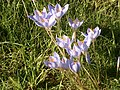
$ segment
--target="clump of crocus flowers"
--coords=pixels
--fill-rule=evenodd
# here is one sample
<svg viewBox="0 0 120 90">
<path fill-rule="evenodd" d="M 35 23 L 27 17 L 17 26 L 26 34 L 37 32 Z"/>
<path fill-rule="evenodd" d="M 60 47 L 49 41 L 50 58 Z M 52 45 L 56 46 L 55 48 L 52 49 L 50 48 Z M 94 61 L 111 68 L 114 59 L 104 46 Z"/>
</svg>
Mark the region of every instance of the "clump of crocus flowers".
<svg viewBox="0 0 120 90">
<path fill-rule="evenodd" d="M 54 52 L 53 56 L 50 56 L 48 61 L 45 61 L 44 64 L 52 69 L 56 69 L 61 68 L 65 70 L 69 69 L 73 72 L 77 73 L 80 70 L 81 66 L 79 59 L 80 61 L 80 56 L 83 55 L 85 56 L 87 63 L 91 63 L 90 59 L 90 55 L 88 51 L 89 48 L 92 42 L 94 42 L 96 38 L 100 35 L 101 31 L 102 30 L 98 28 L 100 27 L 95 27 L 93 30 L 89 28 L 88 27 L 87 32 L 86 34 L 82 32 L 80 33 L 84 36 L 84 40 L 82 41 L 81 41 L 78 39 L 76 39 L 76 34 L 78 27 L 79 27 L 83 24 L 83 20 L 81 21 L 77 20 L 79 19 L 77 18 L 73 21 L 69 17 L 68 22 L 69 24 L 73 30 L 73 34 L 71 40 L 68 36 L 64 35 L 60 38 L 56 37 L 55 45 L 56 43 L 58 46 L 59 47 L 65 49 L 65 52 L 63 52 L 68 54 L 66 55 L 70 57 L 66 59 L 65 54 L 61 59 L 60 56 L 57 52 Z M 58 4 L 56 4 L 55 7 L 51 5 L 48 5 L 48 9 L 49 11 L 48 13 L 46 9 L 45 6 L 41 12 L 37 10 L 34 11 L 34 15 L 29 15 L 28 17 L 34 21 L 37 26 L 43 27 L 47 30 L 51 30 L 52 26 L 54 26 L 58 20 L 60 20 L 62 16 L 66 13 L 69 7 L 69 4 L 67 4 L 63 7 L 62 7 Z M 53 36 L 52 37 L 53 39 Z"/>
</svg>

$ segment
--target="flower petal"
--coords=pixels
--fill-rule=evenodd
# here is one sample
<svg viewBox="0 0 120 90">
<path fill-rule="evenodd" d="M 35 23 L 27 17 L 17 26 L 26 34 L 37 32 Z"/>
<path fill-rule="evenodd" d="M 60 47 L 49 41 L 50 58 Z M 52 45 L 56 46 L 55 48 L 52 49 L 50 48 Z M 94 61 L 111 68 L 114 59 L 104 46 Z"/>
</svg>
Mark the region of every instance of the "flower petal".
<svg viewBox="0 0 120 90">
<path fill-rule="evenodd" d="M 28 15 L 28 19 L 29 18 L 34 21 L 36 21 L 36 18 L 32 15 Z"/>
<path fill-rule="evenodd" d="M 54 9 L 54 7 L 53 6 L 49 4 L 48 7 L 49 11 L 52 13 Z"/>
<path fill-rule="evenodd" d="M 41 23 L 37 21 L 35 21 L 35 24 L 38 26 L 43 27 L 45 26 Z"/>
<path fill-rule="evenodd" d="M 62 10 L 63 14 L 64 15 L 67 11 L 69 7 L 69 4 L 66 4 L 63 8 Z"/>
<path fill-rule="evenodd" d="M 56 4 L 55 9 L 56 14 L 57 13 L 62 11 L 62 6 L 61 8 L 60 4 Z"/>
<path fill-rule="evenodd" d="M 102 30 L 98 28 L 100 27 L 96 27 L 94 30 L 94 34 L 93 37 L 94 39 L 98 37 L 100 35 L 101 31 Z"/>
<path fill-rule="evenodd" d="M 54 68 L 58 68 L 56 63 L 54 62 L 45 61 L 44 63 L 47 67 Z"/>
<path fill-rule="evenodd" d="M 54 15 L 50 17 L 49 22 L 49 27 L 54 26 L 56 22 L 55 17 Z"/>
<path fill-rule="evenodd" d="M 77 62 L 72 62 L 69 66 L 69 67 L 71 70 L 72 71 L 76 73 L 79 71 L 81 66 L 79 61 Z"/>
<path fill-rule="evenodd" d="M 60 61 L 60 59 L 59 55 L 55 52 L 54 53 L 54 57 L 58 60 Z"/>
<path fill-rule="evenodd" d="M 44 6 L 42 13 L 42 17 L 46 18 L 47 16 L 47 12 L 45 7 Z"/>
<path fill-rule="evenodd" d="M 73 22 L 69 17 L 68 19 L 70 27 L 71 25 L 72 27 Z"/>
<path fill-rule="evenodd" d="M 38 10 L 34 10 L 34 14 L 37 16 L 42 16 L 42 13 Z"/>
</svg>

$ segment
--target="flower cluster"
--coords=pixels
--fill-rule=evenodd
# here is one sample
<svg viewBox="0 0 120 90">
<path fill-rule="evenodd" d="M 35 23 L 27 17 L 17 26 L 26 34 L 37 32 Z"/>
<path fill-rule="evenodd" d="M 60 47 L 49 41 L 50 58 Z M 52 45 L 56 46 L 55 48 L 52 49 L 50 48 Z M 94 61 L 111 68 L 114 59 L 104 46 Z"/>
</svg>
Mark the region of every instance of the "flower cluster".
<svg viewBox="0 0 120 90">
<path fill-rule="evenodd" d="M 56 19 L 60 19 L 66 12 L 68 9 L 69 5 L 68 4 L 63 7 L 63 8 L 58 4 L 54 7 L 50 5 L 48 5 L 49 12 L 48 13 L 46 9 L 45 6 L 41 12 L 39 10 L 35 10 L 34 13 L 34 15 L 29 15 L 28 17 L 34 21 L 36 25 L 41 26 L 39 27 L 44 27 L 46 29 L 52 29 L 50 28 L 56 24 Z"/>
<path fill-rule="evenodd" d="M 60 57 L 58 54 L 59 53 L 54 52 L 54 55 L 49 57 L 49 60 L 44 62 L 45 65 L 53 69 L 54 68 L 61 68 L 67 70 L 65 69 L 69 69 L 73 72 L 78 72 L 80 69 L 81 65 L 79 61 L 81 55 L 85 55 L 86 60 L 90 65 L 90 56 L 88 50 L 92 42 L 100 35 L 101 31 L 102 30 L 98 27 L 97 27 L 94 29 L 93 30 L 89 28 L 87 29 L 87 33 L 85 33 L 81 32 L 81 33 L 84 37 L 84 39 L 85 40 L 81 41 L 77 39 L 76 41 L 76 34 L 77 28 L 81 26 L 83 23 L 83 21 L 80 22 L 77 18 L 73 21 L 69 17 L 68 22 L 69 24 L 73 30 L 73 32 L 72 39 L 65 35 L 62 36 L 62 38 L 56 38 L 56 44 L 60 47 L 66 50 L 67 56 L 69 55 L 70 56 L 68 60 L 65 56 L 64 54 L 64 56 L 61 60 Z M 45 6 L 41 12 L 37 10 L 34 11 L 34 15 L 29 15 L 28 17 L 34 21 L 38 26 L 43 27 L 47 30 L 48 29 L 50 30 L 52 26 L 54 26 L 56 24 L 57 20 L 60 20 L 63 15 L 67 12 L 69 5 L 70 4 L 67 4 L 63 7 L 62 7 L 58 4 L 56 4 L 54 8 L 52 5 L 48 5 L 48 9 L 49 11 L 48 13 L 46 9 Z M 77 59 L 77 61 L 74 61 L 74 59 Z M 52 38 L 54 38 L 53 36 Z"/>
<path fill-rule="evenodd" d="M 72 57 L 69 59 L 68 59 L 65 57 L 62 58 L 62 60 L 60 60 L 60 56 L 55 52 L 54 51 L 54 55 L 49 57 L 49 61 L 45 61 L 44 64 L 47 66 L 51 68 L 58 68 L 69 69 L 69 67 L 71 71 L 72 70 L 74 72 L 78 72 L 80 68 L 80 63 L 78 62 L 74 62 Z"/>
<path fill-rule="evenodd" d="M 68 36 L 64 35 L 63 36 L 62 38 L 56 38 L 56 41 L 58 42 L 56 42 L 59 47 L 64 48 L 69 55 L 70 57 L 70 59 L 65 58 L 65 57 L 60 60 L 60 58 L 58 54 L 56 53 L 54 53 L 54 56 L 50 56 L 49 61 L 45 61 L 45 65 L 51 68 L 59 68 L 68 69 L 68 67 L 71 71 L 76 72 L 78 72 L 79 71 L 81 66 L 79 61 L 75 62 L 74 63 L 74 58 L 78 58 L 79 60 L 81 53 L 84 55 L 85 55 L 86 60 L 89 64 L 91 63 L 90 60 L 90 56 L 88 50 L 88 49 L 90 46 L 92 42 L 93 41 L 100 35 L 101 31 L 102 30 L 98 28 L 100 27 L 96 27 L 96 28 L 92 30 L 89 27 L 87 30 L 87 34 L 85 34 L 82 32 L 81 32 L 83 36 L 85 36 L 84 40 L 83 41 L 77 40 L 78 41 L 74 43 L 74 39 L 71 40 Z M 73 43 L 73 48 L 72 46 Z"/>
<path fill-rule="evenodd" d="M 80 57 L 81 53 L 85 55 L 86 61 L 90 64 L 91 63 L 90 60 L 90 56 L 88 52 L 88 47 L 89 49 L 90 45 L 92 42 L 93 41 L 100 35 L 101 31 L 102 30 L 98 28 L 100 27 L 96 27 L 96 28 L 92 30 L 88 28 L 87 33 L 88 34 L 85 34 L 82 32 L 81 31 L 82 35 L 86 36 L 85 37 L 83 41 L 77 40 L 77 41 L 73 46 L 73 48 L 71 48 L 71 46 L 74 41 L 75 40 L 70 40 L 70 38 L 64 35 L 62 38 L 58 38 L 56 39 L 57 41 L 57 45 L 61 46 L 60 47 L 65 49 L 66 51 L 70 56 L 71 57 L 75 57 L 73 58 Z"/>
</svg>

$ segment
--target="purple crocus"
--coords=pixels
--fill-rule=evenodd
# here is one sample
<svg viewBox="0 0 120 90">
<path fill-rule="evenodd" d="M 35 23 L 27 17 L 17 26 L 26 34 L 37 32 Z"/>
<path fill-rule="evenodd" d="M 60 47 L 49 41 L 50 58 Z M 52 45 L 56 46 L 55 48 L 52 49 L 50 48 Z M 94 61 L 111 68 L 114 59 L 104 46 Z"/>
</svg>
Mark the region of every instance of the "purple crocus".
<svg viewBox="0 0 120 90">
<path fill-rule="evenodd" d="M 69 66 L 72 61 L 72 59 L 70 59 L 70 60 L 64 57 L 63 57 L 61 61 L 62 65 L 61 67 L 64 69 L 69 69 Z"/>
<path fill-rule="evenodd" d="M 82 33 L 83 36 L 84 34 L 84 36 L 92 39 L 93 40 L 94 40 L 100 35 L 101 31 L 101 29 L 99 29 L 98 25 L 96 28 L 92 30 L 93 29 L 88 28 L 87 30 L 87 34 Z"/>
<path fill-rule="evenodd" d="M 55 7 L 54 7 L 49 4 L 48 7 L 49 11 L 54 15 L 55 15 L 57 19 L 60 19 L 67 11 L 69 7 L 69 4 L 67 4 L 63 7 L 60 6 L 60 4 L 56 4 Z"/>
<path fill-rule="evenodd" d="M 72 42 L 68 36 L 64 35 L 63 36 L 62 38 L 56 38 L 57 44 L 58 45 L 63 48 L 71 48 L 71 46 Z"/>
<path fill-rule="evenodd" d="M 74 44 L 73 49 L 69 48 L 66 48 L 67 53 L 72 57 L 76 57 L 80 56 L 81 52 L 81 50 L 78 46 Z"/>
<path fill-rule="evenodd" d="M 89 48 L 92 40 L 89 38 L 87 37 L 83 40 L 85 41 L 81 41 L 77 40 L 78 45 L 80 49 L 81 49 L 83 54 L 85 55 L 86 60 L 90 65 L 90 56 L 88 52 L 88 48 Z"/>
<path fill-rule="evenodd" d="M 44 27 L 46 29 L 52 29 L 50 28 L 56 24 L 55 16 L 50 14 L 51 13 L 47 13 L 45 6 L 42 12 L 40 12 L 37 10 L 34 11 L 34 15 L 29 15 L 28 17 L 33 20 L 36 24 L 37 25 L 41 27 Z"/>
<path fill-rule="evenodd" d="M 84 37 L 86 38 L 82 41 L 77 40 L 78 45 L 80 49 L 84 52 L 88 52 L 87 51 L 90 46 L 92 39 L 88 37 Z"/>
<path fill-rule="evenodd" d="M 77 17 L 73 22 L 69 17 L 68 22 L 69 20 L 69 25 L 75 30 L 83 24 L 83 21 L 80 22 Z"/>
<path fill-rule="evenodd" d="M 52 68 L 60 68 L 62 65 L 59 55 L 55 52 L 54 51 L 54 56 L 50 56 L 49 59 L 49 61 L 45 61 L 44 64 L 49 67 Z"/>
<path fill-rule="evenodd" d="M 59 55 L 55 52 L 54 51 L 54 55 L 49 57 L 49 61 L 45 61 L 44 64 L 49 67 L 52 68 L 59 68 L 68 69 L 69 67 L 69 65 L 72 61 L 64 57 L 63 57 L 61 61 Z"/>
<path fill-rule="evenodd" d="M 78 62 L 74 62 L 70 63 L 69 67 L 71 71 L 77 73 L 80 69 L 81 66 L 79 60 Z"/>
</svg>

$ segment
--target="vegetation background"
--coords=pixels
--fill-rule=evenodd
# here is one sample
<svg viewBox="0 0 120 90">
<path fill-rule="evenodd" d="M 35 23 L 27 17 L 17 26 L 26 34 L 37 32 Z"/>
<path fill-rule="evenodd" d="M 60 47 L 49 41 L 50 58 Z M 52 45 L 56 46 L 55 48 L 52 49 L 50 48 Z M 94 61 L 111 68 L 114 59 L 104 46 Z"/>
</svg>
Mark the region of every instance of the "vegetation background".
<svg viewBox="0 0 120 90">
<path fill-rule="evenodd" d="M 60 71 L 56 70 L 52 70 L 46 67 L 43 63 L 49 56 L 53 54 L 53 52 L 57 50 L 55 45 L 52 44 L 49 37 L 43 28 L 36 26 L 34 22 L 27 17 L 27 14 L 32 15 L 35 8 L 34 4 L 33 4 L 32 0 L 0 0 L 0 90 L 66 90 L 64 89 L 71 90 L 77 90 L 78 84 L 74 79 L 69 78 L 69 75 L 67 74 L 63 77 Z M 77 37 L 79 38 L 81 36 L 80 31 L 86 32 L 88 27 L 93 28 L 97 26 L 101 27 L 102 32 L 100 37 L 96 39 L 95 46 L 95 51 L 92 45 L 89 50 L 91 57 L 91 65 L 89 65 L 83 61 L 83 63 L 87 71 L 81 68 L 81 71 L 79 73 L 80 76 L 79 79 L 86 90 L 120 90 L 120 75 L 117 71 L 117 60 L 120 55 L 120 0 L 35 0 L 36 5 L 38 10 L 42 11 L 41 10 L 49 4 L 54 5 L 58 3 L 62 6 L 66 4 L 70 4 L 67 12 L 62 18 L 60 24 L 61 29 L 63 34 L 70 36 L 72 35 L 72 31 L 68 24 L 68 17 L 75 19 L 77 16 L 79 20 L 84 20 L 83 24 L 78 30 Z M 54 29 L 58 28 L 55 25 L 53 28 Z M 71 77 L 75 77 L 74 75 Z"/>
</svg>

